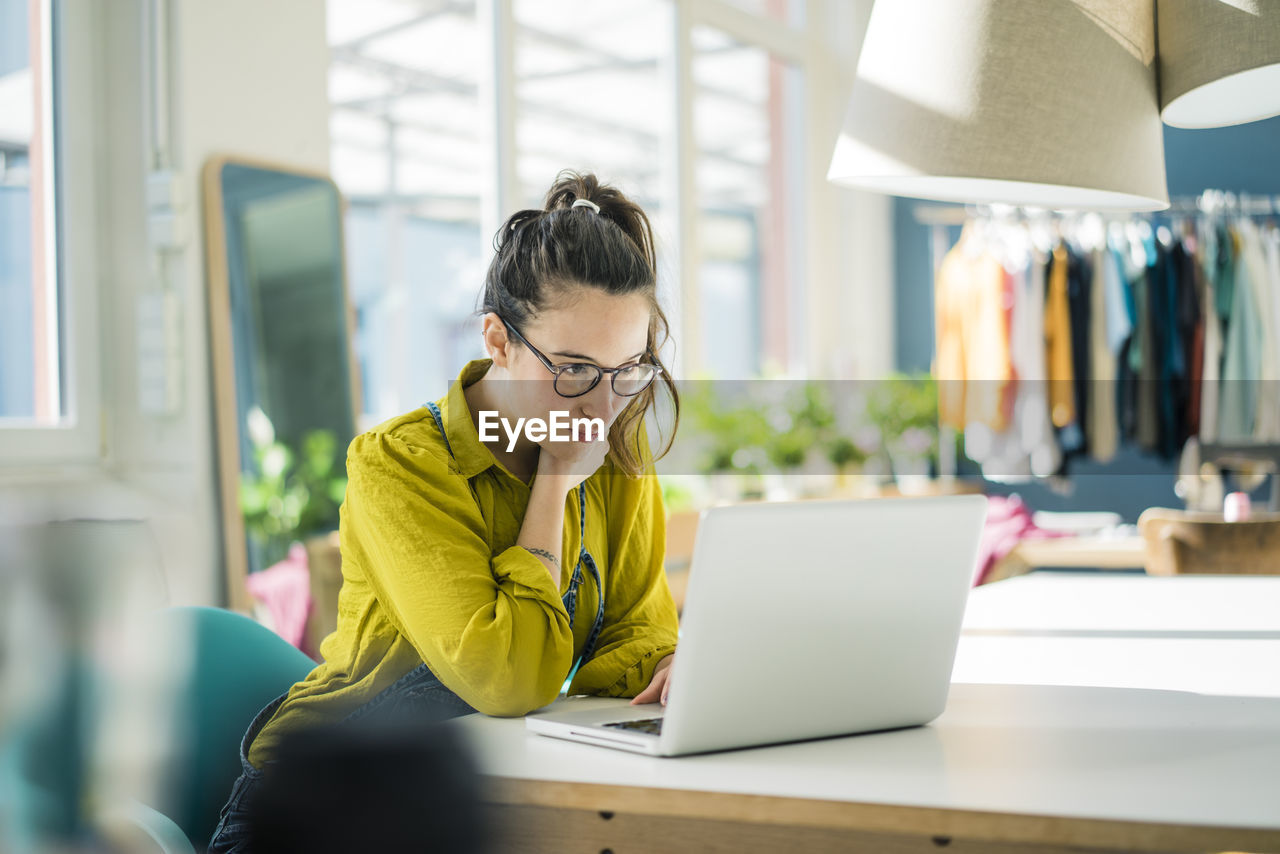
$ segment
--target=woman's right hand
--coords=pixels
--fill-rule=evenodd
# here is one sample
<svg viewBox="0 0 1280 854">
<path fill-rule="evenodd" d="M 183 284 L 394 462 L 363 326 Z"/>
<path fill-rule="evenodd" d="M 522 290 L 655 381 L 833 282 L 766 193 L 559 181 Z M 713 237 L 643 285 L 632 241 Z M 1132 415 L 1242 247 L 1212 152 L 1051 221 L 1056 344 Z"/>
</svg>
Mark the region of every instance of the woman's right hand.
<svg viewBox="0 0 1280 854">
<path fill-rule="evenodd" d="M 567 494 L 601 466 L 609 445 L 606 441 L 573 443 L 573 448 L 565 453 L 563 443 L 556 443 L 557 453 L 549 452 L 546 445 L 541 446 L 536 470 L 531 485 L 531 494 L 517 543 L 533 551 L 543 562 L 557 586 L 561 583 L 562 571 L 560 562 L 563 533 L 565 501 Z"/>
<path fill-rule="evenodd" d="M 609 449 L 607 437 L 600 440 L 565 443 L 542 442 L 540 448 L 535 483 L 544 479 L 556 483 L 558 490 L 562 496 L 575 488 L 603 465 Z M 558 489 L 562 484 L 563 490 Z"/>
</svg>

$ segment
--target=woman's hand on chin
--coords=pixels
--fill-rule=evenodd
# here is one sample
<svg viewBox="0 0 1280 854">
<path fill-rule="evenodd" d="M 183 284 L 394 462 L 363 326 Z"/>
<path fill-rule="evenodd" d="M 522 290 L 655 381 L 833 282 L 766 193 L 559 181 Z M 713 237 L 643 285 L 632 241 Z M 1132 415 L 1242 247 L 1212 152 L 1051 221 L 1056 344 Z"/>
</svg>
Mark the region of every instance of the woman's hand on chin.
<svg viewBox="0 0 1280 854">
<path fill-rule="evenodd" d="M 554 442 L 547 440 L 539 443 L 540 449 L 537 470 L 538 479 L 551 478 L 564 482 L 566 493 L 574 488 L 602 466 L 609 449 L 607 438 L 601 440 L 578 442 Z"/>
</svg>

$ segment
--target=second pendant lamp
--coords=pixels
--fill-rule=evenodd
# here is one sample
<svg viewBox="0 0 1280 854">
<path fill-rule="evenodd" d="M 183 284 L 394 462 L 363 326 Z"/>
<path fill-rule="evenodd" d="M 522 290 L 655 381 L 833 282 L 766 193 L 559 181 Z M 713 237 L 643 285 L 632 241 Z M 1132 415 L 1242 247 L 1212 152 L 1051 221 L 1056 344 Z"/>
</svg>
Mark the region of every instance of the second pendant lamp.
<svg viewBox="0 0 1280 854">
<path fill-rule="evenodd" d="M 1148 0 L 878 0 L 872 11 L 850 102 L 827 177 L 834 182 L 890 194 L 966 202 L 996 202 L 1058 208 L 1157 210 L 1168 206 L 1161 121 L 1157 91 L 1154 5 Z"/>
</svg>

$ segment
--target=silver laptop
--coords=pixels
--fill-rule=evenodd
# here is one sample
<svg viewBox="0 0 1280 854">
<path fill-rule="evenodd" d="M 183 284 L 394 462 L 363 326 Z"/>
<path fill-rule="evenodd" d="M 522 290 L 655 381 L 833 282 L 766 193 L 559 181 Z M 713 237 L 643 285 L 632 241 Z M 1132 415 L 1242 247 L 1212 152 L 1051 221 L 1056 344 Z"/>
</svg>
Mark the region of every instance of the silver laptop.
<svg viewBox="0 0 1280 854">
<path fill-rule="evenodd" d="M 967 595 L 971 585 L 987 503 L 983 495 L 745 504 L 704 510 L 698 527 L 676 658 L 671 671 L 668 704 L 538 713 L 526 717 L 527 729 L 545 735 L 662 757 L 925 725 L 944 711 Z"/>
</svg>

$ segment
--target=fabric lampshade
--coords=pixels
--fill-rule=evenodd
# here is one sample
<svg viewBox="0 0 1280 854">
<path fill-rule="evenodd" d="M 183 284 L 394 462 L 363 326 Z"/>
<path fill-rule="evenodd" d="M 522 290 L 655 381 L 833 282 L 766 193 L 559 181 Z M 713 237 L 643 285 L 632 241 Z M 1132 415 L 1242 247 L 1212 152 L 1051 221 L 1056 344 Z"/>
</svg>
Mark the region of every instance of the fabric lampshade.
<svg viewBox="0 0 1280 854">
<path fill-rule="evenodd" d="M 1166 0 L 1157 4 L 1157 23 L 1162 120 L 1173 126 L 1187 128 L 1221 127 L 1280 115 L 1280 3 L 1275 0 Z"/>
<path fill-rule="evenodd" d="M 880 0 L 873 8 L 846 116 L 827 177 L 836 183 L 896 195 L 966 202 L 995 202 L 1057 208 L 1157 210 L 1168 206 L 1155 62 L 1155 15 L 1152 0 Z"/>
</svg>

